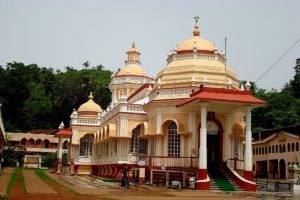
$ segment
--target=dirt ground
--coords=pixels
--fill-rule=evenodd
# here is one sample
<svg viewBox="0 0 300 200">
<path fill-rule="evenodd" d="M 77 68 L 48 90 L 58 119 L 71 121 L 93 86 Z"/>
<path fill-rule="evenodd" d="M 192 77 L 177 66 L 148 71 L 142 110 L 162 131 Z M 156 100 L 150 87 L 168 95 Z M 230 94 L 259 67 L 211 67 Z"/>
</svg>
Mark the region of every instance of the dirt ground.
<svg viewBox="0 0 300 200">
<path fill-rule="evenodd" d="M 23 170 L 16 170 L 16 180 L 10 192 L 7 196 L 7 199 L 12 200 L 54 200 L 52 199 L 61 200 L 114 200 L 112 199 L 121 200 L 161 200 L 175 200 L 198 199 L 220 199 L 224 200 L 245 198 L 243 199 L 257 199 L 253 193 L 236 193 L 228 194 L 206 191 L 184 190 L 176 190 L 154 187 L 139 187 L 131 186 L 129 189 L 112 187 L 113 188 L 85 188 L 75 184 L 72 184 L 63 179 L 58 175 L 48 172 L 46 174 L 56 181 L 44 180 L 39 179 L 33 171 Z M 6 170 L 6 176 L 0 176 L 0 182 L 9 182 L 3 179 L 11 178 L 7 174 L 13 172 L 13 170 Z M 22 183 L 22 177 L 24 177 L 25 186 L 27 190 L 25 193 Z M 1 184 L 0 193 L 7 190 Z M 49 187 L 51 192 L 49 192 Z"/>
</svg>

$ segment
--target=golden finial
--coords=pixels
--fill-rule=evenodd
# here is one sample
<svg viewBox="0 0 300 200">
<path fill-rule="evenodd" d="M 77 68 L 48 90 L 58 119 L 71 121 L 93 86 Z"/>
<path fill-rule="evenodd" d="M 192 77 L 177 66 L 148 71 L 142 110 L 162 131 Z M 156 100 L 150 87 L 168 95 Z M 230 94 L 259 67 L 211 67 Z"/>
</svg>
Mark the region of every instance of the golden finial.
<svg viewBox="0 0 300 200">
<path fill-rule="evenodd" d="M 135 42 L 132 43 L 132 48 L 136 49 L 134 48 L 137 48 L 135 46 Z"/>
<path fill-rule="evenodd" d="M 93 95 L 91 91 L 90 94 L 88 97 L 89 99 L 93 99 Z"/>
<path fill-rule="evenodd" d="M 199 36 L 200 34 L 200 32 L 198 24 L 199 16 L 195 16 L 194 18 L 195 22 L 195 25 L 193 33 L 194 36 Z"/>
</svg>

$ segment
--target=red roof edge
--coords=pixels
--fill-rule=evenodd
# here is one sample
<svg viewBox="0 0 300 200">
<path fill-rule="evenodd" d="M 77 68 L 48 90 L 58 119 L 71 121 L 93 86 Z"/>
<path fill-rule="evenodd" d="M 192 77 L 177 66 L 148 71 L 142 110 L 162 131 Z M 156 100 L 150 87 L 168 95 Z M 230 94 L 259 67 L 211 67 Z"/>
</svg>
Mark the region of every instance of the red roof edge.
<svg viewBox="0 0 300 200">
<path fill-rule="evenodd" d="M 60 129 L 59 131 L 55 133 L 55 137 L 62 137 L 60 136 L 67 137 L 71 137 L 72 135 L 72 129 L 70 128 L 63 128 L 65 129 Z"/>
<path fill-rule="evenodd" d="M 127 100 L 129 100 L 135 96 L 144 89 L 147 88 L 149 88 L 150 84 L 152 88 L 154 84 L 148 83 L 146 83 L 144 84 L 138 89 L 127 98 Z"/>
</svg>

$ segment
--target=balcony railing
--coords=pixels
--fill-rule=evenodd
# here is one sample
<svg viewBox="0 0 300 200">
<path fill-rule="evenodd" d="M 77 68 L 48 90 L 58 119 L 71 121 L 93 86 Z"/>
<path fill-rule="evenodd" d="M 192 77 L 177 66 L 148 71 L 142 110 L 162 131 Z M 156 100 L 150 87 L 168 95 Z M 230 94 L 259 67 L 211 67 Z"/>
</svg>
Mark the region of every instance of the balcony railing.
<svg viewBox="0 0 300 200">
<path fill-rule="evenodd" d="M 227 162 L 227 166 L 228 166 L 235 170 L 244 170 L 244 160 L 234 159 L 228 159 Z"/>
<path fill-rule="evenodd" d="M 197 167 L 198 165 L 198 157 L 174 157 L 156 156 L 150 156 L 149 158 L 148 165 L 151 167 Z"/>
</svg>

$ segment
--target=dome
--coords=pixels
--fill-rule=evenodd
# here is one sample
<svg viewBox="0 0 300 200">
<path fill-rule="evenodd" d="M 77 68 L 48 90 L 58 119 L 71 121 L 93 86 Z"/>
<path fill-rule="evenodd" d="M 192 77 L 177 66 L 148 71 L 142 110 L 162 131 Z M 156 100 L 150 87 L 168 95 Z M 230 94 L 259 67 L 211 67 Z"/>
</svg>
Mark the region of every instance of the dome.
<svg viewBox="0 0 300 200">
<path fill-rule="evenodd" d="M 140 76 L 144 76 L 146 75 L 144 70 L 141 66 L 135 65 L 128 65 L 124 67 L 118 72 L 117 72 L 116 76 L 131 75 Z"/>
<path fill-rule="evenodd" d="M 196 24 L 193 31 L 193 37 L 188 39 L 177 45 L 176 49 L 169 54 L 167 60 L 167 64 L 158 74 L 155 81 L 160 88 L 183 88 L 193 86 L 199 87 L 200 85 L 205 84 L 209 87 L 216 88 L 222 88 L 226 87 L 234 89 L 239 89 L 238 79 L 234 72 L 226 65 L 226 59 L 222 53 L 218 51 L 214 44 L 211 42 L 201 38 L 199 27 L 196 19 Z"/>
<path fill-rule="evenodd" d="M 79 107 L 78 112 L 79 116 L 81 114 L 97 114 L 101 112 L 102 112 L 102 110 L 100 106 L 96 103 L 93 100 L 93 96 L 91 92 L 88 98 L 90 99 L 85 103 L 83 104 Z"/>
<path fill-rule="evenodd" d="M 194 49 L 195 44 L 198 50 L 211 51 L 213 52 L 215 47 L 213 46 L 216 46 L 212 43 L 206 40 L 199 37 L 199 36 L 195 36 L 191 38 L 186 40 L 178 45 L 177 48 L 177 52 L 179 53 L 181 51 L 190 51 Z"/>
</svg>

